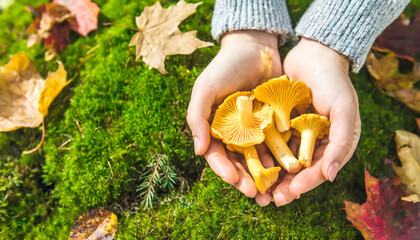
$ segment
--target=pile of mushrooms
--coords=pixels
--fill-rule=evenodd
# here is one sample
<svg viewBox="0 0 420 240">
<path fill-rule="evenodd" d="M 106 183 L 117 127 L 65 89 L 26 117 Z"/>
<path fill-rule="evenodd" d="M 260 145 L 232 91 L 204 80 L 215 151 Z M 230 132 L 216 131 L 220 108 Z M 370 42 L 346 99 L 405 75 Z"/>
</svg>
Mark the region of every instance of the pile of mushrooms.
<svg viewBox="0 0 420 240">
<path fill-rule="evenodd" d="M 329 133 L 330 124 L 327 118 L 313 113 L 303 114 L 311 103 L 311 93 L 305 83 L 289 79 L 286 74 L 280 77 L 272 79 L 249 92 L 237 92 L 226 98 L 216 111 L 211 127 L 211 133 L 214 138 L 222 140 L 229 150 L 244 155 L 249 171 L 253 178 L 258 191 L 263 194 L 278 180 L 280 167 L 263 168 L 254 145 L 265 142 L 265 143 L 281 166 L 289 173 L 296 173 L 303 167 L 310 167 L 316 139 L 320 139 Z M 293 132 L 297 136 L 301 136 L 301 142 L 297 159 L 293 154 L 287 144 Z M 291 120 L 290 117 L 293 109 L 297 110 L 301 115 Z"/>
</svg>

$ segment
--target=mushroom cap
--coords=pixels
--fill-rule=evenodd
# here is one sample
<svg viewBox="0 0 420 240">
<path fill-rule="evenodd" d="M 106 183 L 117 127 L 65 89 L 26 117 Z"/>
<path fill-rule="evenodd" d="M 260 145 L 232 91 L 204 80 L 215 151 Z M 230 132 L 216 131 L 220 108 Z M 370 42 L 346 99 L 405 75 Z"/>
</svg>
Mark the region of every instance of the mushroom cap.
<svg viewBox="0 0 420 240">
<path fill-rule="evenodd" d="M 316 136 L 320 139 L 329 134 L 329 131 L 330 123 L 326 117 L 318 115 L 319 114 L 303 114 L 291 120 L 291 127 L 297 130 L 298 131 L 294 131 L 294 134 L 298 136 L 305 130 L 311 130 L 315 137 Z"/>
<path fill-rule="evenodd" d="M 279 130 L 280 131 L 284 131 L 289 129 L 290 114 L 293 108 L 296 108 L 299 112 L 303 112 L 311 103 L 311 94 L 309 89 L 304 82 L 296 81 L 293 79 L 289 80 L 286 74 L 281 77 L 272 79 L 265 83 L 260 85 L 254 90 L 254 94 L 257 99 L 262 102 L 269 104 L 273 109 L 277 117 L 283 118 L 284 117 L 289 119 L 282 119 L 282 121 L 286 123 L 285 129 Z M 284 127 L 276 126 L 279 128 L 283 128 Z"/>
<path fill-rule="evenodd" d="M 220 139 L 226 144 L 231 144 L 240 147 L 248 147 L 263 142 L 265 138 L 263 131 L 267 126 L 271 125 L 273 112 L 271 107 L 256 100 L 255 99 L 251 92 L 236 92 L 228 97 L 218 108 L 216 111 L 214 119 L 211 126 L 211 132 L 213 137 Z M 241 122 L 240 106 L 239 108 L 237 102 L 241 100 L 247 102 L 250 111 L 252 108 L 252 113 L 248 116 L 249 121 L 246 125 Z"/>
</svg>

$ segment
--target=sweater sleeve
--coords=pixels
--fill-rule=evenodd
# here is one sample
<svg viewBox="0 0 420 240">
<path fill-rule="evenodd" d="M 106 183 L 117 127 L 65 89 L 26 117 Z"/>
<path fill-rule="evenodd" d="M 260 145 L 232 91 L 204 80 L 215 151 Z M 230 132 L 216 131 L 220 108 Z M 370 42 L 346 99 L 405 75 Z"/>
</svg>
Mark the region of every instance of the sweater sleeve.
<svg viewBox="0 0 420 240">
<path fill-rule="evenodd" d="M 216 0 L 212 20 L 212 34 L 215 40 L 219 41 L 223 34 L 232 30 L 259 30 L 277 34 L 279 35 L 279 45 L 284 44 L 285 41 L 292 36 L 293 31 L 285 0 Z"/>
<path fill-rule="evenodd" d="M 367 55 L 377 36 L 395 19 L 399 16 L 410 0 L 315 0 L 303 16 L 295 29 L 298 36 L 302 36 L 311 39 L 316 40 L 328 46 L 349 58 L 352 64 L 352 70 L 357 73 L 365 62 Z"/>
</svg>

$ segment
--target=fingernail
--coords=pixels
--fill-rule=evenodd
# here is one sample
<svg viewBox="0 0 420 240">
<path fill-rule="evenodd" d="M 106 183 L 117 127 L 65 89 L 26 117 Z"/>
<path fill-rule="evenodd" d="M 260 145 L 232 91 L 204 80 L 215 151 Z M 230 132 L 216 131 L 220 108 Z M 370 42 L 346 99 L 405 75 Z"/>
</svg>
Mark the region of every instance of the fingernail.
<svg viewBox="0 0 420 240">
<path fill-rule="evenodd" d="M 200 155 L 201 151 L 201 145 L 199 140 L 198 137 L 194 137 L 194 147 L 195 153 L 196 155 Z"/>
<path fill-rule="evenodd" d="M 299 196 L 295 197 L 295 199 L 299 199 L 301 195 L 297 195 Z"/>
<path fill-rule="evenodd" d="M 330 181 L 333 182 L 336 177 L 337 173 L 338 173 L 339 167 L 340 164 L 337 162 L 333 162 L 335 163 L 331 164 L 328 170 L 328 176 Z"/>
</svg>

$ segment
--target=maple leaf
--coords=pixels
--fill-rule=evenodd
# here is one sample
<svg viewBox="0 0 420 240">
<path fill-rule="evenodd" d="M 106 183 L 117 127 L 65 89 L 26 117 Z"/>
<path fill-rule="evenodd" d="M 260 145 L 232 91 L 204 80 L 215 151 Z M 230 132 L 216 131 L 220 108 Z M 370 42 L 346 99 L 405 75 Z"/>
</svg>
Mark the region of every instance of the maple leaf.
<svg viewBox="0 0 420 240">
<path fill-rule="evenodd" d="M 70 42 L 69 41 L 70 29 L 74 28 L 78 28 L 78 24 L 76 20 L 69 10 L 64 6 L 57 4 L 46 4 L 36 8 L 26 7 L 27 10 L 35 14 L 37 17 L 34 21 L 28 28 L 29 37 L 28 39 L 27 46 L 29 47 L 44 40 L 44 45 L 47 50 L 45 56 L 46 61 L 49 61 L 53 59 L 58 51 L 64 50 Z"/>
<path fill-rule="evenodd" d="M 97 4 L 89 0 L 54 0 L 53 3 L 59 4 L 67 7 L 70 12 L 75 15 L 78 25 L 72 26 L 73 30 L 86 37 L 88 33 L 96 29 L 97 29 L 97 19 L 100 9 Z"/>
<path fill-rule="evenodd" d="M 398 179 L 389 180 L 379 180 L 373 177 L 365 169 L 365 184 L 367 196 L 367 201 L 361 205 L 349 201 L 345 201 L 345 210 L 347 214 L 347 218 L 362 234 L 365 239 L 414 239 L 420 236 L 420 226 L 419 228 L 420 218 L 419 209 L 420 205 L 417 203 L 412 203 L 400 200 L 402 193 L 399 187 L 399 183 Z"/>
<path fill-rule="evenodd" d="M 402 198 L 403 200 L 415 202 L 419 202 L 420 192 L 420 138 L 415 134 L 402 130 L 397 130 L 395 139 L 398 155 L 402 165 L 401 167 L 396 166 L 393 162 L 391 163 L 393 169 L 398 176 L 402 183 L 404 183 L 406 187 L 404 192 L 411 195 Z"/>
<path fill-rule="evenodd" d="M 54 99 L 59 93 L 70 81 L 66 81 L 66 77 L 67 73 L 64 68 L 61 62 L 58 62 L 59 66 L 56 72 L 49 73 L 45 81 L 41 76 L 34 65 L 24 53 L 13 55 L 9 62 L 0 68 L 0 131 L 12 131 L 24 127 L 34 128 L 39 126 L 43 121 L 48 112 L 48 108 Z M 44 141 L 45 129 L 44 127 L 43 136 L 40 145 Z"/>
<path fill-rule="evenodd" d="M 101 208 L 97 209 L 94 209 L 86 212 L 76 221 L 70 234 L 70 240 L 81 239 L 113 239 L 115 235 L 117 228 L 117 216 L 113 213 Z"/>
<path fill-rule="evenodd" d="M 420 62 L 415 63 L 412 71 L 407 74 L 401 74 L 398 69 L 399 63 L 394 53 L 391 52 L 378 60 L 373 53 L 369 53 L 366 62 L 366 66 L 369 72 L 374 77 L 373 83 L 382 91 L 388 95 L 402 102 L 415 111 L 420 112 L 420 91 L 413 87 L 416 82 L 420 80 Z"/>
<path fill-rule="evenodd" d="M 176 4 L 164 10 L 158 1 L 152 7 L 145 7 L 141 15 L 136 18 L 136 24 L 139 30 L 130 41 L 129 46 L 136 46 L 136 61 L 140 58 L 151 68 L 156 68 L 159 72 L 163 74 L 167 73 L 164 66 L 165 56 L 179 54 L 190 54 L 198 48 L 214 45 L 208 42 L 202 41 L 196 38 L 196 31 L 181 32 L 177 26 L 187 17 L 192 14 L 201 3 L 189 4 L 181 0 Z"/>
<path fill-rule="evenodd" d="M 378 37 L 375 41 L 372 48 L 376 50 L 389 52 L 390 51 L 394 52 L 398 57 L 407 59 L 413 62 L 420 56 L 420 12 L 419 10 L 411 20 L 403 14 L 384 30 Z"/>
</svg>

